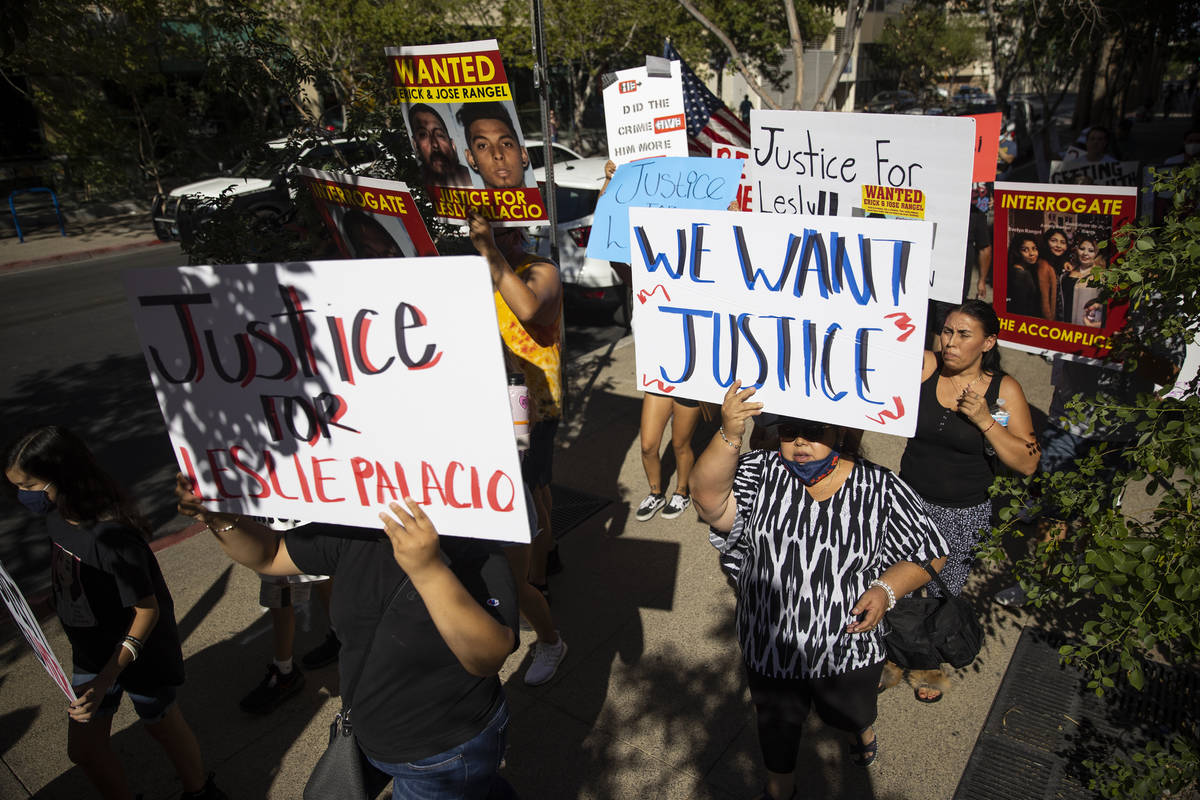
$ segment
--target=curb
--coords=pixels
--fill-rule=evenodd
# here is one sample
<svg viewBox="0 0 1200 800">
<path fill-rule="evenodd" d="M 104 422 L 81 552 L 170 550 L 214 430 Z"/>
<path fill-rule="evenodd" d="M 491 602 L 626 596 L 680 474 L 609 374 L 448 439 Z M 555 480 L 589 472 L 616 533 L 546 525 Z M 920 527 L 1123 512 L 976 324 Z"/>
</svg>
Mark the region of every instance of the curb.
<svg viewBox="0 0 1200 800">
<path fill-rule="evenodd" d="M 154 238 L 147 240 L 123 244 L 100 247 L 82 251 L 76 251 L 22 260 L 0 263 L 0 273 L 43 266 L 65 262 L 81 261 L 144 247 L 170 243 Z"/>
</svg>

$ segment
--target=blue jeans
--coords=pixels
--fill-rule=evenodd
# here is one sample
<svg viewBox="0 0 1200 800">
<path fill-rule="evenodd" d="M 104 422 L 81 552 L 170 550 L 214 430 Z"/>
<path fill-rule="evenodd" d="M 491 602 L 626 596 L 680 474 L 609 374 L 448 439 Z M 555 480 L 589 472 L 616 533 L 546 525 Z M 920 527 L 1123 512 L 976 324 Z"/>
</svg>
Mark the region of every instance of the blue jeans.
<svg viewBox="0 0 1200 800">
<path fill-rule="evenodd" d="M 392 763 L 382 762 L 368 756 L 368 760 L 376 767 L 394 779 L 393 800 L 484 800 L 489 797 L 512 797 L 511 788 L 498 773 L 505 752 L 509 714 L 507 703 L 503 703 L 483 731 L 462 744 L 430 757 L 409 763 Z"/>
</svg>

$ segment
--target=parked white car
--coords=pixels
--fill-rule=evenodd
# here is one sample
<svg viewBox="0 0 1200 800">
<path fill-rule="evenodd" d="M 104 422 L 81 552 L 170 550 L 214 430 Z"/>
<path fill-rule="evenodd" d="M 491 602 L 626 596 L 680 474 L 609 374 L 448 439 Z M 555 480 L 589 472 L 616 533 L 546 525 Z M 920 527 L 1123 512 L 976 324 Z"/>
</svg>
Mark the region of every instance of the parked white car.
<svg viewBox="0 0 1200 800">
<path fill-rule="evenodd" d="M 554 175 L 555 181 L 560 274 L 563 282 L 565 302 L 571 306 L 592 308 L 611 312 L 619 310 L 624 317 L 618 321 L 626 325 L 628 321 L 628 290 L 608 261 L 588 258 L 586 252 L 595 209 L 604 180 L 605 157 L 590 157 L 559 163 L 556 152 Z M 550 255 L 549 225 L 542 225 L 529 230 L 538 254 Z M 535 177 L 545 197 L 545 167 L 535 170 Z"/>
</svg>

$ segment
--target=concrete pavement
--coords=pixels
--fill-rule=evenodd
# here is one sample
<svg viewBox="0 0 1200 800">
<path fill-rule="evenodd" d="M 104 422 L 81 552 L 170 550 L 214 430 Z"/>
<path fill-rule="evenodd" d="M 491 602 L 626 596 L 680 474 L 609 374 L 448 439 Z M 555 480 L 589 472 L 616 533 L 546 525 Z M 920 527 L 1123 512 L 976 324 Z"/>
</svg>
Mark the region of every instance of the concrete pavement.
<svg viewBox="0 0 1200 800">
<path fill-rule="evenodd" d="M 20 241 L 12 226 L 11 216 L 5 208 L 0 226 L 0 272 L 78 261 L 137 248 L 162 244 L 154 233 L 148 206 L 135 200 L 111 205 L 86 209 L 64 208 L 66 236 L 62 235 L 52 211 L 22 212 L 19 218 L 25 241 Z"/>
<path fill-rule="evenodd" d="M 573 414 L 562 432 L 556 467 L 558 483 L 612 499 L 612 504 L 561 539 L 565 571 L 552 580 L 555 618 L 571 650 L 554 681 L 539 688 L 527 688 L 520 678 L 530 658 L 531 633 L 502 673 L 514 714 L 506 773 L 525 798 L 687 798 L 727 800 L 752 796 L 763 783 L 755 732 L 733 629 L 734 599 L 707 541 L 706 529 L 691 512 L 674 521 L 635 522 L 631 511 L 645 492 L 638 440 L 639 394 L 635 386 L 632 341 L 628 338 L 572 364 Z M 327 725 L 338 708 L 336 666 L 309 673 L 305 690 L 265 718 L 240 713 L 236 701 L 260 679 L 270 653 L 269 622 L 257 605 L 257 577 L 228 561 L 205 533 L 164 548 L 158 556 L 175 601 L 189 674 L 180 700 L 222 785 L 236 798 L 296 798 L 325 744 Z M 851 765 L 843 736 L 814 721 L 802 747 L 800 771 L 810 798 L 951 798 L 992 702 L 1025 618 L 982 603 L 989 635 L 981 656 L 939 705 L 920 705 L 904 684 L 882 695 L 877 729 L 883 747 L 880 759 L 870 771 Z M 23 641 L 10 639 L 0 649 L 0 797 L 65 798 L 91 796 L 85 777 L 66 760 L 64 702 Z M 175 797 L 179 789 L 167 762 L 138 726 L 127 702 L 114 722 L 114 746 L 147 799 Z M 1034 403 L 1044 408 L 1049 399 L 1048 366 L 1036 356 L 1005 352 L 1006 367 L 1021 380 Z M 897 467 L 902 441 L 869 434 L 865 443 L 871 459 Z M 325 631 L 320 612 L 300 614 L 297 653 L 317 644 Z M 55 617 L 44 627 L 59 658 L 69 659 L 69 648 Z M 1003 577 L 980 574 L 967 591 L 984 598 L 1004 582 Z M 701 448 L 714 433 L 716 424 L 702 424 L 694 444 Z"/>
</svg>

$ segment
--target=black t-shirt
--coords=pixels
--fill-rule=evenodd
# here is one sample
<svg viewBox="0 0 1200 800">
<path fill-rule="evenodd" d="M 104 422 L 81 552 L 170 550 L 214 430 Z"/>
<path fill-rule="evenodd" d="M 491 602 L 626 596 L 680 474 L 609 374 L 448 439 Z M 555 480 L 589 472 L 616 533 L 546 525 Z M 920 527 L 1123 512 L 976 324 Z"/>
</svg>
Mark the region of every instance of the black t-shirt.
<svg viewBox="0 0 1200 800">
<path fill-rule="evenodd" d="M 350 720 L 363 751 L 377 760 L 392 763 L 409 762 L 435 755 L 475 737 L 487 725 L 504 699 L 498 676 L 476 677 L 465 670 L 441 637 L 418 592 L 406 583 L 387 609 L 378 633 L 374 633 L 390 595 L 407 577 L 393 557 L 391 545 L 380 533 L 366 529 L 311 523 L 283 535 L 292 561 L 305 573 L 332 575 L 334 584 L 329 616 L 342 644 L 338 665 L 345 689 L 362 670 L 352 698 L 343 696 L 343 704 L 351 709 Z M 439 544 L 451 570 L 486 611 L 517 634 L 518 606 L 516 591 L 507 560 L 495 543 L 444 536 Z M 374 634 L 366 667 L 362 668 L 363 656 Z"/>
<path fill-rule="evenodd" d="M 156 559 L 140 532 L 119 522 L 102 522 L 90 528 L 71 525 L 55 512 L 48 517 L 47 526 L 51 539 L 51 574 L 55 609 L 71 644 L 75 672 L 100 673 L 123 640 L 133 619 L 133 605 L 141 598 L 154 594 L 159 608 L 159 619 L 144 644 L 140 657 L 121 672 L 117 680 L 123 688 L 136 693 L 150 693 L 161 687 L 182 685 L 185 676 L 173 602 Z"/>
<path fill-rule="evenodd" d="M 972 205 L 968 220 L 968 238 L 966 252 L 966 263 L 964 276 L 963 301 L 967 299 L 971 285 L 972 271 L 977 265 L 978 254 L 985 248 L 992 246 L 992 239 L 987 220 L 987 216 Z"/>
</svg>

